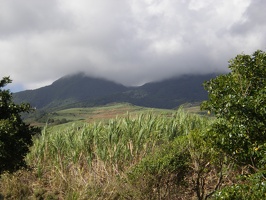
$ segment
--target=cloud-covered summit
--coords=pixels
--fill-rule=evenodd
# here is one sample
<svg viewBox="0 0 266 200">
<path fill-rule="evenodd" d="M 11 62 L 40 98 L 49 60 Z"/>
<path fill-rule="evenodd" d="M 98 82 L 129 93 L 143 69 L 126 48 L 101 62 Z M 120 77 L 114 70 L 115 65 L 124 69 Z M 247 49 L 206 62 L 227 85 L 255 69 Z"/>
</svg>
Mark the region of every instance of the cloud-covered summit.
<svg viewBox="0 0 266 200">
<path fill-rule="evenodd" d="M 230 1 L 208 0 L 167 0 L 163 1 L 153 0 L 118 0 L 114 1 L 100 0 L 95 1 L 89 0 L 66 1 L 60 0 L 33 0 L 23 1 L 16 0 L 12 1 L 0 1 L 0 64 L 1 76 L 11 76 L 15 84 L 22 86 L 26 89 L 35 88 L 48 84 L 60 77 L 65 75 L 82 71 L 91 76 L 102 77 L 128 85 L 138 85 L 150 81 L 158 80 L 173 76 L 191 73 L 204 73 L 226 71 L 228 60 L 243 52 L 249 54 L 258 49 L 265 50 L 266 44 L 265 34 L 266 30 L 265 13 L 264 9 L 266 5 L 264 0 L 234 0 Z"/>
</svg>

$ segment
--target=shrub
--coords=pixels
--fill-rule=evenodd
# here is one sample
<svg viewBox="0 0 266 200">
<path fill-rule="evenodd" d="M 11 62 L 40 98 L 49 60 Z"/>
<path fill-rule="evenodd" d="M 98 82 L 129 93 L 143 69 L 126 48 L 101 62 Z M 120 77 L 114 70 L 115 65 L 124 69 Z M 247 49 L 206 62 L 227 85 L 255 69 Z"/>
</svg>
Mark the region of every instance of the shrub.
<svg viewBox="0 0 266 200">
<path fill-rule="evenodd" d="M 258 147 L 266 142 L 266 60 L 266 53 L 259 50 L 252 55 L 238 55 L 233 59 L 229 61 L 229 67 L 231 70 L 230 74 L 221 75 L 216 78 L 209 81 L 204 84 L 205 89 L 209 92 L 209 100 L 202 103 L 202 108 L 214 112 L 218 119 L 217 123 L 213 126 L 210 136 L 217 147 L 227 153 L 227 155 L 231 157 L 240 165 L 250 165 L 256 168 L 262 156 L 256 151 Z"/>
<path fill-rule="evenodd" d="M 160 199 L 173 198 L 181 192 L 181 188 L 185 185 L 184 179 L 187 174 L 189 170 L 189 161 L 190 159 L 189 152 L 186 146 L 184 137 L 180 136 L 181 137 L 168 144 L 163 145 L 155 152 L 146 157 L 130 171 L 128 172 L 128 176 L 130 181 L 133 186 L 135 191 L 144 199 Z"/>
<path fill-rule="evenodd" d="M 265 175 L 266 175 L 265 171 L 260 171 L 260 172 L 250 175 L 241 176 L 239 179 L 240 183 L 232 185 L 233 186 L 228 186 L 219 191 L 215 192 L 214 199 L 221 200 L 219 199 L 226 200 L 251 200 L 266 199 L 266 179 Z"/>
</svg>

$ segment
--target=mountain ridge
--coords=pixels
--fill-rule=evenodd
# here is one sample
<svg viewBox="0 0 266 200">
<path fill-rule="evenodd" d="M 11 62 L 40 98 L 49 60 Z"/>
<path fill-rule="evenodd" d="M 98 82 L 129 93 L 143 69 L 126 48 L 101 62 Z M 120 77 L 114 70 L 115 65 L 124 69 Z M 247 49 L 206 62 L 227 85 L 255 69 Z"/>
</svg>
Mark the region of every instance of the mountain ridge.
<svg viewBox="0 0 266 200">
<path fill-rule="evenodd" d="M 207 81 L 217 76 L 217 74 L 197 75 L 186 75 L 167 79 L 160 81 L 147 83 L 141 86 L 130 87 L 105 79 L 86 76 L 82 73 L 65 76 L 56 80 L 50 85 L 32 90 L 21 91 L 13 94 L 14 100 L 17 103 L 27 102 L 38 109 L 57 109 L 61 107 L 67 108 L 74 107 L 87 107 L 103 105 L 115 102 L 120 103 L 125 102 L 140 106 L 160 108 L 174 108 L 184 103 L 200 102 L 203 100 L 207 99 L 207 94 L 202 85 L 204 81 Z"/>
</svg>

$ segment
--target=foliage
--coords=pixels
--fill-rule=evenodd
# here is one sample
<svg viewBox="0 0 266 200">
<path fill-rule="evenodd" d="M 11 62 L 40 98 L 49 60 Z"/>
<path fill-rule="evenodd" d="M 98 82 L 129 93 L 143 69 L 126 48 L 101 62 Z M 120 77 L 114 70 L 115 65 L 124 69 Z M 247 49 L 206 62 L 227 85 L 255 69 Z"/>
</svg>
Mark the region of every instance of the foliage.
<svg viewBox="0 0 266 200">
<path fill-rule="evenodd" d="M 224 169 L 224 157 L 218 152 L 211 148 L 210 142 L 204 140 L 204 135 L 205 129 L 209 126 L 204 126 L 191 130 L 189 134 L 177 137 L 172 141 L 157 148 L 157 150 L 144 158 L 128 172 L 128 177 L 133 189 L 137 193 L 144 199 L 177 199 L 181 196 L 185 199 L 189 199 L 193 196 L 200 200 L 207 199 L 217 190 L 221 187 L 223 175 L 225 174 Z"/>
<path fill-rule="evenodd" d="M 260 172 L 250 175 L 244 175 L 239 178 L 240 179 L 240 183 L 235 184 L 231 186 L 228 186 L 219 191 L 214 194 L 214 198 L 212 199 L 223 200 L 251 200 L 266 199 L 266 175 L 265 171 L 260 171 Z"/>
<path fill-rule="evenodd" d="M 204 129 L 198 130 L 193 130 L 187 137 L 187 148 L 189 152 L 191 173 L 190 175 L 191 179 L 189 183 L 193 190 L 196 194 L 198 200 L 205 200 L 212 196 L 213 193 L 221 187 L 222 183 L 227 181 L 223 180 L 224 176 L 230 176 L 226 169 L 228 169 L 231 167 L 225 161 L 224 155 L 220 152 L 213 148 L 212 144 L 209 140 L 209 138 L 206 138 L 206 133 L 209 128 L 208 126 L 205 126 Z"/>
<path fill-rule="evenodd" d="M 22 104 L 18 105 L 12 102 L 12 95 L 9 90 L 2 89 L 6 84 L 11 83 L 10 77 L 4 77 L 0 82 L 0 143 L 0 173 L 6 170 L 12 171 L 17 169 L 25 164 L 24 157 L 28 151 L 31 144 L 32 146 L 32 136 L 38 132 L 38 129 L 30 126 L 24 123 L 22 119 L 20 114 L 24 112 L 28 112 L 31 110 L 29 104 Z"/>
<path fill-rule="evenodd" d="M 228 74 L 219 76 L 218 77 L 207 82 L 203 85 L 209 94 L 209 100 L 202 103 L 202 108 L 214 112 L 218 119 L 217 123 L 213 126 L 212 132 L 209 136 L 213 138 L 215 145 L 237 161 L 237 163 L 242 165 L 249 164 L 256 168 L 263 155 L 258 153 L 258 147 L 266 142 L 266 60 L 266 53 L 259 50 L 251 55 L 238 55 L 233 59 L 229 61 L 229 67 L 232 71 Z"/>
<path fill-rule="evenodd" d="M 151 199 L 155 198 L 160 199 L 172 199 L 176 196 L 182 194 L 183 191 L 182 186 L 185 186 L 185 177 L 190 170 L 189 162 L 190 158 L 189 153 L 187 146 L 187 141 L 184 139 L 188 136 L 180 136 L 173 141 L 158 148 L 154 153 L 150 154 L 143 159 L 135 166 L 128 172 L 128 176 L 130 183 L 134 189 L 136 194 L 138 192 L 140 197 L 141 195 L 143 199 Z"/>
</svg>

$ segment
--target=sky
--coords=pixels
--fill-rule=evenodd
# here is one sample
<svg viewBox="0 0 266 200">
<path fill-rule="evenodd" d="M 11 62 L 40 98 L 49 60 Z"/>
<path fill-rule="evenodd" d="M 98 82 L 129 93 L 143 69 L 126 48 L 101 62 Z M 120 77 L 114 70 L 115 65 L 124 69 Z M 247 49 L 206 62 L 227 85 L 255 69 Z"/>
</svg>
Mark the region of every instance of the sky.
<svg viewBox="0 0 266 200">
<path fill-rule="evenodd" d="M 49 84 L 61 77 L 72 73 L 84 72 L 89 76 L 103 78 L 127 85 L 141 85 L 147 82 L 160 80 L 186 74 L 200 74 L 224 72 L 228 72 L 228 61 L 240 53 L 251 54 L 258 49 L 266 51 L 266 0 L 96 0 L 0 0 L 0 77 L 9 76 L 14 82 L 9 86 L 13 92 L 29 89 L 35 89 Z"/>
</svg>

